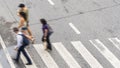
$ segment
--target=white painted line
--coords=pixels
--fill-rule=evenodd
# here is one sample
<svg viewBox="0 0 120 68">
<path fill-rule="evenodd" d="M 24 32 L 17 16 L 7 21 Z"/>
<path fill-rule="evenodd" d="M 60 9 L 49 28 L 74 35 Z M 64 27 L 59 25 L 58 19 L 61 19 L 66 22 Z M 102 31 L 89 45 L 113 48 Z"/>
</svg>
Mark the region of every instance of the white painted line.
<svg viewBox="0 0 120 68">
<path fill-rule="evenodd" d="M 80 34 L 80 31 L 71 23 L 68 24 L 72 27 L 71 28 L 77 33 L 75 34 Z"/>
<path fill-rule="evenodd" d="M 69 66 L 71 68 L 81 68 L 81 67 L 76 61 L 73 57 L 67 50 L 64 46 L 63 44 L 58 42 L 59 43 L 53 43 L 54 48 L 55 47 L 58 52 Z"/>
<path fill-rule="evenodd" d="M 90 41 L 99 51 L 108 61 L 112 64 L 114 68 L 119 68 L 120 66 L 120 62 L 118 58 L 116 58 L 116 57 L 104 44 L 97 39 L 93 41 L 90 40 Z"/>
<path fill-rule="evenodd" d="M 26 49 L 25 50 L 32 62 L 32 65 L 25 65 L 26 68 L 37 68 L 37 66 L 36 66 L 34 61 L 32 59 L 30 55 Z M 21 58 L 24 64 L 28 63 L 24 55 L 22 54 L 21 53 Z"/>
<path fill-rule="evenodd" d="M 109 39 L 117 48 L 118 49 L 120 50 L 120 40 L 117 38 L 109 38 Z"/>
<path fill-rule="evenodd" d="M 91 67 L 92 68 L 104 68 L 102 66 L 94 57 L 86 48 L 80 41 L 75 41 L 71 42 L 74 47 L 83 57 L 88 63 Z"/>
<path fill-rule="evenodd" d="M 36 50 L 37 51 L 39 55 L 42 59 L 48 68 L 59 68 L 55 61 L 54 60 L 48 52 L 44 50 L 44 48 L 42 44 L 35 44 L 33 45 Z"/>
<path fill-rule="evenodd" d="M 51 5 L 55 5 L 55 4 L 52 0 L 48 0 L 48 1 Z"/>
<path fill-rule="evenodd" d="M 0 34 L 0 42 L 4 51 L 5 54 L 9 63 L 11 68 L 17 68 L 15 66 L 9 53 L 6 46 L 5 45 L 5 44 Z"/>
<path fill-rule="evenodd" d="M 1 62 L 0 64 L 0 68 L 3 68 Z"/>
</svg>

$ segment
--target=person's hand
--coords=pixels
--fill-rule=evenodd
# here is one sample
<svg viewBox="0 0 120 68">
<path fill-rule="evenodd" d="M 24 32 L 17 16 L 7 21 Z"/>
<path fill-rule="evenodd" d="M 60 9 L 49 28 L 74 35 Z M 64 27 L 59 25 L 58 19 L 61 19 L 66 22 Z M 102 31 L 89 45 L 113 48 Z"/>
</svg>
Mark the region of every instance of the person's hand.
<svg viewBox="0 0 120 68">
<path fill-rule="evenodd" d="M 44 37 L 44 40 L 46 40 L 46 37 Z"/>
<path fill-rule="evenodd" d="M 14 50 L 17 51 L 18 51 L 18 47 L 15 47 Z"/>
<path fill-rule="evenodd" d="M 46 37 L 44 37 L 46 36 L 42 37 L 42 40 L 41 38 L 42 42 L 46 41 Z"/>
<path fill-rule="evenodd" d="M 44 41 L 46 41 L 46 37 L 44 37 Z"/>
</svg>

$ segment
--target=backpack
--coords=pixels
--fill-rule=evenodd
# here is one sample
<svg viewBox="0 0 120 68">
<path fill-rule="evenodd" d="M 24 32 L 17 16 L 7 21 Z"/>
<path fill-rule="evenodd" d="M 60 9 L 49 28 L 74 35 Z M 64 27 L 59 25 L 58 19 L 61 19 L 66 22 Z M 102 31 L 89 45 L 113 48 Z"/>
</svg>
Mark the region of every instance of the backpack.
<svg viewBox="0 0 120 68">
<path fill-rule="evenodd" d="M 23 34 L 18 34 L 21 35 L 23 38 L 23 45 L 27 46 L 28 45 L 30 44 L 29 39 Z"/>
<path fill-rule="evenodd" d="M 54 32 L 50 25 L 48 23 L 47 25 L 49 33 L 50 34 L 52 34 Z"/>
</svg>

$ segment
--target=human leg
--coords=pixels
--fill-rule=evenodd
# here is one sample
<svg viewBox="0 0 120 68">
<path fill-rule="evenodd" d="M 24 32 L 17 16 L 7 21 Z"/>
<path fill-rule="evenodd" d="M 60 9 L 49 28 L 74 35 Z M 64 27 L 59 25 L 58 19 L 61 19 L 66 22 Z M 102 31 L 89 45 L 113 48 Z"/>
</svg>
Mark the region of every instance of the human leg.
<svg viewBox="0 0 120 68">
<path fill-rule="evenodd" d="M 32 63 L 29 57 L 24 48 L 25 48 L 24 44 L 23 47 L 22 52 L 26 59 L 27 59 L 28 63 L 26 64 L 31 65 Z"/>
<path fill-rule="evenodd" d="M 47 43 L 47 48 L 51 50 L 52 50 L 52 48 L 50 40 L 50 35 L 48 35 L 46 39 Z"/>
</svg>

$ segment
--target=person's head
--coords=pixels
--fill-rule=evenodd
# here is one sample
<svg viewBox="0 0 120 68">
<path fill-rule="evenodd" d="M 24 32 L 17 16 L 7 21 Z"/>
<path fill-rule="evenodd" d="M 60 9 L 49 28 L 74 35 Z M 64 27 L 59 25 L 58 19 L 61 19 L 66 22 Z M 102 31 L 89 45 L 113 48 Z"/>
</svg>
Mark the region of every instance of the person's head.
<svg viewBox="0 0 120 68">
<path fill-rule="evenodd" d="M 27 19 L 26 14 L 25 12 L 19 12 L 20 17 L 23 17 L 25 21 Z"/>
<path fill-rule="evenodd" d="M 47 24 L 47 21 L 46 20 L 42 18 L 43 19 L 40 19 L 41 24 L 43 24 L 43 25 Z"/>
<path fill-rule="evenodd" d="M 20 30 L 16 27 L 14 27 L 13 30 L 13 32 L 18 33 L 19 31 Z"/>
<path fill-rule="evenodd" d="M 21 3 L 21 5 L 20 3 L 18 7 L 20 8 L 24 8 L 25 6 L 25 5 Z"/>
</svg>

